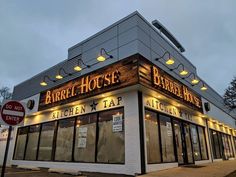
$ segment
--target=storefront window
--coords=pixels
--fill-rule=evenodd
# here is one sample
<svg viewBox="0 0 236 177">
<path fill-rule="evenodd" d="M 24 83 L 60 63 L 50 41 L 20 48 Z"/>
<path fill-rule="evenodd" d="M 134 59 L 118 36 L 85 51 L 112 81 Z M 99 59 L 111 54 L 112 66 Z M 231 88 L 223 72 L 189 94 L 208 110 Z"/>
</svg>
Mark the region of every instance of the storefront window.
<svg viewBox="0 0 236 177">
<path fill-rule="evenodd" d="M 42 128 L 41 132 L 40 141 L 39 149 L 38 160 L 51 160 L 52 158 L 52 150 L 54 134 L 54 130 L 55 128 L 56 122 L 48 122 L 50 123 L 46 123 L 42 124 Z"/>
<path fill-rule="evenodd" d="M 214 153 L 212 154 L 214 154 L 214 158 L 217 159 L 221 158 L 220 147 L 220 145 L 218 137 L 218 133 L 215 131 L 211 130 L 211 134 L 212 144 L 212 148 Z"/>
<path fill-rule="evenodd" d="M 194 159 L 197 160 L 201 160 L 200 148 L 199 143 L 198 137 L 198 133 L 195 125 L 191 125 L 191 133 L 192 143 L 194 155 Z"/>
<path fill-rule="evenodd" d="M 39 137 L 40 125 L 33 125 L 35 126 L 30 126 L 28 135 L 28 139 L 25 158 L 27 160 L 36 160 L 37 150 Z"/>
<path fill-rule="evenodd" d="M 218 137 L 219 143 L 220 154 L 220 158 L 222 158 L 224 153 L 224 149 L 223 144 L 222 134 L 220 132 L 216 132 Z"/>
<path fill-rule="evenodd" d="M 80 116 L 77 118 L 76 125 L 76 135 L 75 140 L 74 155 L 74 159 L 75 161 L 86 162 L 95 162 L 95 154 L 96 134 L 96 130 L 97 114 L 90 114 L 88 115 Z"/>
<path fill-rule="evenodd" d="M 73 140 L 75 119 L 71 118 L 69 119 L 59 120 L 58 127 L 56 144 L 55 159 L 57 161 L 71 161 L 72 159 L 72 154 Z"/>
<path fill-rule="evenodd" d="M 223 146 L 225 158 L 228 159 L 230 156 L 230 151 L 228 141 L 227 135 L 223 134 L 222 135 Z"/>
<path fill-rule="evenodd" d="M 236 151 L 236 137 L 234 137 L 234 147 Z"/>
<path fill-rule="evenodd" d="M 15 151 L 14 159 L 17 160 L 22 160 L 24 159 L 24 155 L 26 142 L 27 137 L 28 127 L 23 127 L 25 128 L 19 128 L 18 131 L 17 140 L 16 144 Z"/>
<path fill-rule="evenodd" d="M 97 162 L 108 163 L 124 163 L 125 159 L 125 154 L 124 141 L 125 143 L 124 136 L 124 112 L 122 108 L 118 109 L 106 111 L 99 113 L 99 121 L 98 125 L 99 131 L 97 149 Z"/>
<path fill-rule="evenodd" d="M 157 114 L 151 111 L 146 110 L 145 113 L 145 119 L 146 137 L 147 155 L 147 159 L 148 163 L 159 163 L 161 162 L 159 137 L 158 127 Z"/>
<path fill-rule="evenodd" d="M 208 159 L 206 143 L 204 129 L 203 127 L 198 127 L 199 139 L 200 144 L 201 154 L 202 160 L 206 160 Z"/>
<path fill-rule="evenodd" d="M 174 149 L 173 136 L 172 126 L 171 119 L 169 117 L 162 115 L 161 114 L 159 118 L 160 123 L 161 137 L 161 144 L 162 154 L 163 162 L 171 162 L 175 161 Z"/>
<path fill-rule="evenodd" d="M 230 135 L 228 135 L 229 144 L 230 150 L 230 157 L 233 157 L 234 155 L 233 151 L 233 147 L 232 140 Z"/>
</svg>

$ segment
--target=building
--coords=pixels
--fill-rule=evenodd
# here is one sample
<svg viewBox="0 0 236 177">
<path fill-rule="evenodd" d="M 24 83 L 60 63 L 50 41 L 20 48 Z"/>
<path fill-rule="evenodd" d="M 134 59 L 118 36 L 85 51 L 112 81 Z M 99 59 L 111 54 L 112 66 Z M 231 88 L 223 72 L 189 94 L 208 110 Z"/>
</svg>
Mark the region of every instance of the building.
<svg viewBox="0 0 236 177">
<path fill-rule="evenodd" d="M 153 171 L 189 164 L 198 164 L 223 160 L 235 159 L 236 135 L 235 119 L 224 106 L 221 96 L 198 76 L 196 67 L 182 54 L 183 48 L 164 28 L 163 35 L 151 24 L 144 19 L 138 12 L 135 12 L 115 23 L 87 39 L 68 49 L 68 58 L 60 63 L 14 87 L 13 99 L 27 103 L 27 115 L 23 126 L 15 132 L 14 150 L 11 163 L 15 165 L 31 165 L 39 167 L 77 169 L 83 171 L 128 174 L 130 175 L 147 173 Z M 171 36 L 175 41 L 176 46 L 170 42 Z"/>
</svg>

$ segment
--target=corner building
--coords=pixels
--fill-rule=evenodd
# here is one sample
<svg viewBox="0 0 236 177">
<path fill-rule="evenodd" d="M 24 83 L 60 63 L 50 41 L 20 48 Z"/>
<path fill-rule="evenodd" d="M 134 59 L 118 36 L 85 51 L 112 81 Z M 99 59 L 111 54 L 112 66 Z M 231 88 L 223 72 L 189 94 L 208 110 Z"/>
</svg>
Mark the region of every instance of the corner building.
<svg viewBox="0 0 236 177">
<path fill-rule="evenodd" d="M 24 121 L 24 126 L 18 128 L 15 132 L 11 165 L 26 165 L 49 168 L 76 169 L 82 171 L 127 174 L 129 175 L 142 174 L 157 170 L 175 167 L 182 165 L 207 163 L 224 160 L 231 160 L 235 158 L 236 134 L 235 119 L 224 106 L 222 97 L 217 93 L 198 76 L 196 68 L 172 43 L 151 24 L 144 19 L 137 11 L 133 13 L 85 40 L 68 49 L 68 58 L 33 77 L 15 86 L 13 95 L 13 99 L 27 103 L 27 115 Z M 184 70 L 188 73 L 179 74 Z M 197 80 L 193 85 L 193 79 Z"/>
</svg>

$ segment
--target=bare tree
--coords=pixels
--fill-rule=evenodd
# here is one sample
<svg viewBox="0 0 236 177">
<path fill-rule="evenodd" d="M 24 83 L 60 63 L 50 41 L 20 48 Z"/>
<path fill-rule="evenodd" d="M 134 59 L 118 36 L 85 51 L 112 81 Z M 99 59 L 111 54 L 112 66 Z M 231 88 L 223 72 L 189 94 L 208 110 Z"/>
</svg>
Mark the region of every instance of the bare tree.
<svg viewBox="0 0 236 177">
<path fill-rule="evenodd" d="M 11 99 L 12 95 L 11 90 L 10 92 L 10 88 L 4 86 L 4 88 L 3 86 L 0 90 L 0 104 L 3 100 L 10 99 Z"/>
</svg>

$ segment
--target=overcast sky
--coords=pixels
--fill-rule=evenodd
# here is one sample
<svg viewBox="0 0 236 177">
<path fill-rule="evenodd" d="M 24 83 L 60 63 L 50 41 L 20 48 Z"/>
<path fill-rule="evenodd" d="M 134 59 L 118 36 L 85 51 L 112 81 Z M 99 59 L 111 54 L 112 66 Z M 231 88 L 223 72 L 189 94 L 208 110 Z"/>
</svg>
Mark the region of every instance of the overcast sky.
<svg viewBox="0 0 236 177">
<path fill-rule="evenodd" d="M 116 0 L 42 0 L 38 1 L 26 0 L 0 0 L 0 87 L 7 86 L 11 88 L 15 85 L 31 77 L 67 58 L 67 49 L 131 13 L 137 9 L 149 22 L 157 18 L 180 42 L 186 50 L 184 54 L 197 68 L 198 75 L 203 79 L 219 93 L 223 95 L 224 91 L 229 83 L 236 74 L 236 58 L 235 54 L 236 46 L 236 0 L 208 0 L 204 1 L 188 0 Z"/>
</svg>

